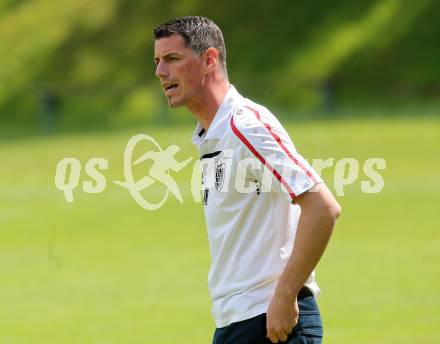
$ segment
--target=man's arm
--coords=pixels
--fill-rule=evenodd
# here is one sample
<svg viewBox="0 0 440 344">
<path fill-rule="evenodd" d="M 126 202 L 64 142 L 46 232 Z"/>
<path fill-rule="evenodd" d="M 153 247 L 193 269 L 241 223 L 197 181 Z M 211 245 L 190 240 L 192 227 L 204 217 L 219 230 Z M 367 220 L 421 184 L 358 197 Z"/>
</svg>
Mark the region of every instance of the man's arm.
<svg viewBox="0 0 440 344">
<path fill-rule="evenodd" d="M 295 199 L 295 203 L 301 207 L 301 211 L 294 244 L 293 252 L 283 272 L 280 277 L 267 313 L 267 330 L 269 339 L 274 343 L 278 343 L 279 340 L 285 341 L 288 335 L 297 322 L 298 316 L 298 309 L 296 298 L 300 290 L 304 285 L 307 279 L 314 269 L 322 255 L 331 236 L 336 220 L 340 214 L 341 208 L 331 193 L 325 185 L 322 183 L 314 187 L 314 189 L 301 195 Z"/>
</svg>

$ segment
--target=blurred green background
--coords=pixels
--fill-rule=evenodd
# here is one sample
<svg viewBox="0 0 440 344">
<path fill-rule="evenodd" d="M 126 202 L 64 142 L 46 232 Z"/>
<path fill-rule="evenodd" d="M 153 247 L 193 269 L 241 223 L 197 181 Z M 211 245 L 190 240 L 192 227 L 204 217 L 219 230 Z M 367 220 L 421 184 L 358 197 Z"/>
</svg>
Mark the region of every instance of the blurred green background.
<svg viewBox="0 0 440 344">
<path fill-rule="evenodd" d="M 214 19 L 223 30 L 227 46 L 228 66 L 231 81 L 249 96 L 269 105 L 285 117 L 298 117 L 370 115 L 370 108 L 387 107 L 389 116 L 405 113 L 409 104 L 427 113 L 437 112 L 439 100 L 440 61 L 440 7 L 436 0 L 420 0 L 292 1 L 258 2 L 245 0 L 240 2 L 228 0 L 214 4 L 206 1 L 190 0 L 176 2 L 104 0 L 64 0 L 62 4 L 52 0 L 0 0 L 0 123 L 78 128 L 111 126 L 118 127 L 129 124 L 185 120 L 191 118 L 186 113 L 170 114 L 154 78 L 152 27 L 175 16 L 197 13 Z"/>
<path fill-rule="evenodd" d="M 202 205 L 193 201 L 190 190 L 191 166 L 174 175 L 184 197 L 183 205 L 170 195 L 165 206 L 155 212 L 139 208 L 128 192 L 111 182 L 123 179 L 123 151 L 132 135 L 143 132 L 155 138 L 163 148 L 176 143 L 181 149 L 177 156 L 179 161 L 198 154 L 190 142 L 195 120 L 185 109 L 169 110 L 154 77 L 152 28 L 165 20 L 182 15 L 205 15 L 218 22 L 226 39 L 230 80 L 242 94 L 271 108 L 285 125 L 300 152 L 307 158 L 356 158 L 361 166 L 369 157 L 385 158 L 388 169 L 381 171 L 386 187 L 378 194 L 364 194 L 359 185 L 369 178 L 361 171 L 358 179 L 344 189 L 346 195 L 337 197 L 344 209 L 332 241 L 317 270 L 322 293 L 319 299 L 326 332 L 324 343 L 439 343 L 440 240 L 439 236 L 440 172 L 440 7 L 435 0 L 325 1 L 232 2 L 210 3 L 197 0 L 174 1 L 70 0 L 0 0 L 0 343 L 210 343 L 214 328 L 206 282 L 210 262 Z M 77 157 L 83 166 L 80 183 L 89 179 L 83 170 L 88 159 L 101 156 L 109 160 L 106 191 L 96 195 L 84 193 L 81 183 L 74 191 L 74 203 L 66 203 L 63 193 L 54 187 L 55 169 L 60 158 Z M 154 200 L 164 191 L 159 185 L 143 191 L 145 198 Z M 333 191 L 334 167 L 324 171 L 323 179 Z M 147 172 L 136 170 L 138 178 Z"/>
</svg>

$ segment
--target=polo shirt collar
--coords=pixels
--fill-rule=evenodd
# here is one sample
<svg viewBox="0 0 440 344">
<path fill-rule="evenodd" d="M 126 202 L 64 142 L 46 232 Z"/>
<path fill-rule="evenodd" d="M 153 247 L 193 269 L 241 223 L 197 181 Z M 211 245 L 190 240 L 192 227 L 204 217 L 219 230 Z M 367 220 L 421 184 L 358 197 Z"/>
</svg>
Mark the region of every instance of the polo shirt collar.
<svg viewBox="0 0 440 344">
<path fill-rule="evenodd" d="M 207 131 L 204 130 L 200 123 L 198 123 L 194 132 L 193 137 L 193 143 L 199 146 L 206 140 L 211 139 L 220 139 L 224 134 L 226 127 L 228 124 L 229 115 L 235 106 L 237 106 L 243 98 L 238 92 L 234 86 L 230 84 L 230 87 L 223 100 L 214 117 L 214 118 Z"/>
</svg>

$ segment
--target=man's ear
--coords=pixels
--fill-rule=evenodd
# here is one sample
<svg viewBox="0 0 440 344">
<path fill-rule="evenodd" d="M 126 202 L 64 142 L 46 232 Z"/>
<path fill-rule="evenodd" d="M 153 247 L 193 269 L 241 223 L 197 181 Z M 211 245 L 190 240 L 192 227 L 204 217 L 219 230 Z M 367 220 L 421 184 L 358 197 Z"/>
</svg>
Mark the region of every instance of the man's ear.
<svg viewBox="0 0 440 344">
<path fill-rule="evenodd" d="M 216 70 L 218 67 L 218 63 L 219 53 L 217 49 L 213 47 L 210 47 L 205 51 L 204 56 L 205 65 L 208 71 L 210 72 Z"/>
</svg>

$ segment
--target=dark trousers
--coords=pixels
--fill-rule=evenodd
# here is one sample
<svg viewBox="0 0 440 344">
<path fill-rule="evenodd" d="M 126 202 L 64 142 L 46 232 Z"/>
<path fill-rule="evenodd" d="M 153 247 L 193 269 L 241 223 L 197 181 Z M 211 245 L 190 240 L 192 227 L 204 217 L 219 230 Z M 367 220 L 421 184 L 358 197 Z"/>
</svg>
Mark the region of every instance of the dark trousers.
<svg viewBox="0 0 440 344">
<path fill-rule="evenodd" d="M 313 295 L 309 295 L 302 298 L 298 297 L 299 315 L 299 320 L 286 341 L 281 343 L 296 344 L 321 344 L 323 333 L 322 323 L 317 303 Z M 222 328 L 217 328 L 214 335 L 213 344 L 268 344 L 272 342 L 266 336 L 266 314 L 264 313 L 250 319 L 234 323 Z"/>
</svg>

